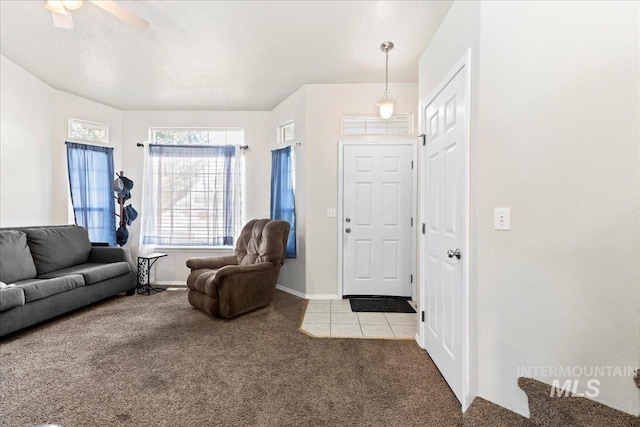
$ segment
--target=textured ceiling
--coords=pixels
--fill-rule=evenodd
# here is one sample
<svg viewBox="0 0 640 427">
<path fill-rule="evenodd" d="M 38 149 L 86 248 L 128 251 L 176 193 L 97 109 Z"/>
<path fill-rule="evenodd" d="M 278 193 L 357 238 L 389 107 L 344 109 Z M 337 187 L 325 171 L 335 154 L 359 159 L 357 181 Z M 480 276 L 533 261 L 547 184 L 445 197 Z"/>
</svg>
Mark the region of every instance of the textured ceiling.
<svg viewBox="0 0 640 427">
<path fill-rule="evenodd" d="M 389 57 L 390 82 L 417 82 L 418 60 L 451 5 L 451 1 L 160 1 L 122 1 L 118 3 L 149 21 L 151 26 L 146 30 L 131 27 L 89 2 L 72 13 L 75 30 L 56 29 L 43 1 L 2 1 L 0 5 L 0 53 L 55 88 L 125 110 L 146 109 L 167 110 L 270 110 L 302 85 L 310 83 L 365 83 L 384 82 L 384 54 L 378 49 L 381 42 L 391 39 L 396 45 Z"/>
</svg>

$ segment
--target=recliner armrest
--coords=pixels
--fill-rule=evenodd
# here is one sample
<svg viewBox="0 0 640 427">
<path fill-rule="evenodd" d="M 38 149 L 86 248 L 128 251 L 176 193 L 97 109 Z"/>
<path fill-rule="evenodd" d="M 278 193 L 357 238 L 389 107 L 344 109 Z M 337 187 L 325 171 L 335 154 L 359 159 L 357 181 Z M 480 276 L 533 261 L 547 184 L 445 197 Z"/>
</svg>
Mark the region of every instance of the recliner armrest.
<svg viewBox="0 0 640 427">
<path fill-rule="evenodd" d="M 214 257 L 207 257 L 191 258 L 186 261 L 186 266 L 192 270 L 205 268 L 216 269 L 221 268 L 227 266 L 233 266 L 237 265 L 237 257 L 234 255 L 228 255 L 230 256 Z"/>
<path fill-rule="evenodd" d="M 223 279 L 228 276 L 246 273 L 251 273 L 262 272 L 267 271 L 273 268 L 273 263 L 268 262 L 255 263 L 257 264 L 239 266 L 237 265 L 230 265 L 220 268 L 216 273 L 214 279 L 214 283 L 220 284 Z"/>
</svg>

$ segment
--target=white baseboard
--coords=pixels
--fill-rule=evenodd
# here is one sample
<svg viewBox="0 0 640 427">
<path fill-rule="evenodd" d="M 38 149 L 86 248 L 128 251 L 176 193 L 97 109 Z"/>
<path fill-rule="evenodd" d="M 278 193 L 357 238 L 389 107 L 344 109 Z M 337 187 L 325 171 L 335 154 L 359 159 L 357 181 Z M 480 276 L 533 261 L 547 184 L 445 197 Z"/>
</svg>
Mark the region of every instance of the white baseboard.
<svg viewBox="0 0 640 427">
<path fill-rule="evenodd" d="M 305 294 L 300 292 L 286 287 L 279 284 L 277 284 L 276 287 L 276 289 L 280 290 L 287 293 L 291 294 L 300 298 L 306 299 Z"/>
<path fill-rule="evenodd" d="M 338 294 L 306 294 L 279 284 L 277 284 L 276 287 L 277 289 L 303 299 L 318 299 L 322 300 L 339 299 Z M 186 287 L 186 283 L 183 281 L 154 281 L 151 285 L 165 286 L 182 287 Z"/>
<path fill-rule="evenodd" d="M 166 286 L 185 287 L 186 287 L 186 282 L 182 281 L 155 281 L 150 285 Z"/>
<path fill-rule="evenodd" d="M 343 299 L 340 297 L 336 294 L 306 294 L 306 298 L 308 299 L 325 300 L 332 300 Z"/>
<path fill-rule="evenodd" d="M 286 287 L 279 284 L 277 284 L 275 288 L 282 291 L 304 299 L 320 299 L 324 300 L 335 299 L 339 299 L 337 294 L 306 294 Z"/>
</svg>

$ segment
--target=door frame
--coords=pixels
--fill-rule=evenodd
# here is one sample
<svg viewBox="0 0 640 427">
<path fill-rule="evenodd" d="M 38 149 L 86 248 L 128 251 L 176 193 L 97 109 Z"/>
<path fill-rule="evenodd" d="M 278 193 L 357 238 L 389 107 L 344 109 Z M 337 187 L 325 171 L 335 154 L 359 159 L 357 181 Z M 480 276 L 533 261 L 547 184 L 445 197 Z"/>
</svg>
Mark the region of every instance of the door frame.
<svg viewBox="0 0 640 427">
<path fill-rule="evenodd" d="M 386 145 L 394 145 L 398 146 L 405 145 L 411 146 L 413 167 L 411 177 L 412 190 L 411 193 L 411 211 L 413 222 L 411 237 L 411 255 L 416 254 L 417 248 L 416 230 L 418 221 L 417 212 L 417 180 L 418 176 L 417 171 L 418 167 L 417 160 L 417 144 L 415 138 L 409 139 L 383 140 L 379 139 L 359 140 L 338 140 L 338 204 L 336 217 L 337 221 L 338 247 L 338 266 L 337 270 L 338 278 L 338 299 L 344 296 L 343 289 L 343 254 L 344 234 L 343 229 L 344 225 L 343 218 L 344 163 L 344 150 L 345 146 Z M 411 290 L 413 301 L 417 296 L 416 256 L 411 256 L 411 269 L 410 274 L 413 279 Z"/>
<path fill-rule="evenodd" d="M 427 130 L 426 109 L 450 82 L 462 69 L 466 67 L 465 90 L 465 96 L 464 141 L 466 153 L 466 174 L 463 178 L 463 196 L 467 201 L 467 209 L 465 213 L 465 227 L 463 255 L 462 305 L 461 309 L 462 319 L 462 403 L 462 412 L 466 411 L 471 402 L 470 377 L 470 297 L 470 260 L 474 254 L 470 251 L 471 203 L 470 191 L 471 187 L 471 113 L 471 48 L 467 50 L 419 106 L 420 131 L 426 136 Z M 419 284 L 420 288 L 419 309 L 420 314 L 426 310 L 425 268 L 424 257 L 427 235 L 420 236 L 418 252 L 420 273 Z M 420 184 L 425 183 L 428 176 L 428 166 L 424 158 L 427 149 L 422 146 L 420 150 L 421 169 L 420 174 Z M 426 344 L 425 321 L 420 321 L 418 342 L 421 348 L 426 350 Z M 420 223 L 426 223 L 425 199 L 420 196 Z M 425 190 L 421 188 L 421 193 Z"/>
</svg>

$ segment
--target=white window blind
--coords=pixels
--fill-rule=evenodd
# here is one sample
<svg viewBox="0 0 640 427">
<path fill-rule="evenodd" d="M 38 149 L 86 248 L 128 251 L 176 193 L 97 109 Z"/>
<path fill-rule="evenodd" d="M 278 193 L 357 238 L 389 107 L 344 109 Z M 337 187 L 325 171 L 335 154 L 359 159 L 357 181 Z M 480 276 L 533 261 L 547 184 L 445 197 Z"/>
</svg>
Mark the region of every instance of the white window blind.
<svg viewBox="0 0 640 427">
<path fill-rule="evenodd" d="M 241 219 L 242 163 L 237 147 L 244 144 L 244 129 L 151 129 L 152 136 L 145 176 L 145 215 L 143 223 L 143 244 L 162 246 L 234 246 Z"/>
<path fill-rule="evenodd" d="M 403 134 L 411 134 L 413 131 L 413 119 L 412 114 L 397 114 L 388 119 L 384 119 L 377 115 L 346 115 L 342 117 L 342 133 L 345 135 L 380 135 Z"/>
</svg>

